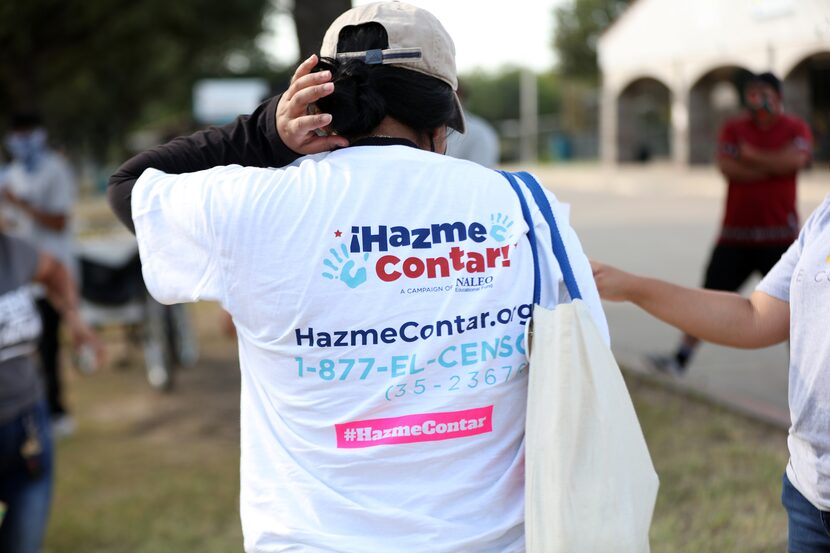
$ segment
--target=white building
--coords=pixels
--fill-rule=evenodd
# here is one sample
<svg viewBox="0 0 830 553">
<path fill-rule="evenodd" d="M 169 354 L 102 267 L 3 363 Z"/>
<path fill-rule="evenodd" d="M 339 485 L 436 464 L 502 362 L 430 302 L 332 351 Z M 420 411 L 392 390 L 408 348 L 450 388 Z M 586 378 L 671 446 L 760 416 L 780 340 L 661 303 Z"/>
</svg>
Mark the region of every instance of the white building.
<svg viewBox="0 0 830 553">
<path fill-rule="evenodd" d="M 739 88 L 748 72 L 771 71 L 784 82 L 784 109 L 802 117 L 811 125 L 816 139 L 816 160 L 830 160 L 830 0 L 635 0 L 622 16 L 601 36 L 597 46 L 602 77 L 600 139 L 600 153 L 603 160 L 612 163 L 659 157 L 671 158 L 679 164 L 706 163 L 713 159 L 718 128 L 725 117 L 740 110 Z"/>
</svg>

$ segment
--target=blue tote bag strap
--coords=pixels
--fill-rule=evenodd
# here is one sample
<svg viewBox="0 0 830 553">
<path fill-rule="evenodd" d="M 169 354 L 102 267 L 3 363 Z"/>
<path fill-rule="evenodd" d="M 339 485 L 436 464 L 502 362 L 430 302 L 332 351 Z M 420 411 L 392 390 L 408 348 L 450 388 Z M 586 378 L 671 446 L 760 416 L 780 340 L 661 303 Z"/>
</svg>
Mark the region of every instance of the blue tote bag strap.
<svg viewBox="0 0 830 553">
<path fill-rule="evenodd" d="M 549 227 L 553 252 L 561 270 L 566 287 L 572 300 L 581 299 L 582 297 L 573 272 L 562 237 L 555 219 L 551 205 L 541 186 L 532 175 L 526 172 L 517 172 L 516 174 L 524 183 L 530 191 L 532 196 Z M 538 256 L 536 252 L 536 241 L 529 209 L 512 173 L 502 172 L 517 194 L 522 205 L 522 212 L 527 224 L 530 229 L 529 238 L 532 234 L 531 245 L 534 250 L 534 303 L 539 304 L 540 273 L 538 265 Z"/>
<path fill-rule="evenodd" d="M 534 277 L 533 300 L 534 304 L 540 304 L 540 270 L 535 231 L 532 222 L 529 208 L 525 198 L 515 177 L 512 173 L 505 171 L 498 171 L 507 179 L 519 199 L 523 216 L 529 228 L 528 235 L 532 254 L 534 270 Z"/>
</svg>

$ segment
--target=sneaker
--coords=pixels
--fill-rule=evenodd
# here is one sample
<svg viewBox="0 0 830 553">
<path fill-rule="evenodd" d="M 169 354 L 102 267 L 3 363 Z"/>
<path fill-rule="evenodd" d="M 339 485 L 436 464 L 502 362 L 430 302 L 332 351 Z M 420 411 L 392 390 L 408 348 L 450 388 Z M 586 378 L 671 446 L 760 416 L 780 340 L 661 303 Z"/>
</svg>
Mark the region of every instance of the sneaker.
<svg viewBox="0 0 830 553">
<path fill-rule="evenodd" d="M 60 414 L 52 417 L 51 422 L 52 433 L 55 440 L 72 435 L 75 431 L 76 425 L 74 420 L 69 414 Z"/>
<path fill-rule="evenodd" d="M 678 378 L 684 376 L 686 372 L 686 367 L 680 364 L 674 355 L 658 354 L 650 354 L 645 357 L 647 366 L 651 369 L 659 373 Z"/>
</svg>

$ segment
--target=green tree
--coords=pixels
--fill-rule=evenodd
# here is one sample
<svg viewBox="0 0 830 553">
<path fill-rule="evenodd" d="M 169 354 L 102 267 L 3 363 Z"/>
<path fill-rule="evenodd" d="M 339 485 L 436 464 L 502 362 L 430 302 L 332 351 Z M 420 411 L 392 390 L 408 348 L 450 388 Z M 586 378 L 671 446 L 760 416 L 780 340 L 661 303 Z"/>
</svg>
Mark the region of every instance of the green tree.
<svg viewBox="0 0 830 553">
<path fill-rule="evenodd" d="M 150 111 L 159 112 L 159 105 L 168 110 L 189 111 L 192 83 L 201 76 L 228 73 L 226 61 L 230 52 L 244 52 L 256 61 L 255 37 L 260 33 L 264 14 L 270 5 L 269 0 L 235 0 L 231 2 L 208 0 L 28 0 L 0 2 L 0 118 L 13 110 L 38 109 L 44 113 L 53 135 L 75 149 L 84 148 L 99 159 L 122 143 L 128 131 Z"/>
<path fill-rule="evenodd" d="M 594 81 L 598 80 L 597 43 L 600 36 L 625 10 L 632 0 L 571 0 L 568 4 L 554 8 L 555 21 L 553 46 L 558 55 L 560 74 L 565 77 Z"/>
<path fill-rule="evenodd" d="M 341 14 L 351 8 L 351 0 L 327 0 L 323 1 L 317 0 L 313 1 L 307 0 L 294 0 L 292 11 L 297 33 L 300 58 L 304 59 L 313 53 L 318 53 L 326 30 L 333 21 Z"/>
<path fill-rule="evenodd" d="M 460 76 L 464 108 L 492 122 L 519 118 L 519 94 L 520 68 L 508 66 L 493 72 L 479 70 Z M 559 111 L 561 100 L 559 81 L 557 75 L 551 72 L 537 74 L 539 114 L 551 114 Z"/>
</svg>

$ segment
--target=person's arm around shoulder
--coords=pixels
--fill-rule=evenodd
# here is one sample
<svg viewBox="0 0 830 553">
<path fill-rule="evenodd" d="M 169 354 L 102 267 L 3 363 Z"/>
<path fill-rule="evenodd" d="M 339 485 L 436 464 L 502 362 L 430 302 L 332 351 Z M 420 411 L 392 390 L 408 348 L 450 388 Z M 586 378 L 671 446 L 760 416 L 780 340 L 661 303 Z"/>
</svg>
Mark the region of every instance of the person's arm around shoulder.
<svg viewBox="0 0 830 553">
<path fill-rule="evenodd" d="M 687 288 L 657 279 L 638 276 L 598 262 L 593 261 L 592 266 L 595 280 L 601 297 L 609 301 L 629 301 L 655 317 L 693 336 L 712 343 L 741 348 L 762 348 L 788 340 L 790 314 L 789 303 L 773 297 L 763 292 L 755 291 L 748 299 L 735 293 Z"/>
<path fill-rule="evenodd" d="M 48 300 L 63 317 L 70 330 L 74 347 L 77 348 L 83 345 L 91 347 L 95 353 L 98 366 L 104 363 L 104 349 L 98 337 L 80 317 L 78 309 L 78 302 L 76 288 L 72 278 L 65 266 L 52 256 L 45 253 L 39 253 L 36 270 L 32 281 L 43 285 L 46 290 Z"/>
</svg>

